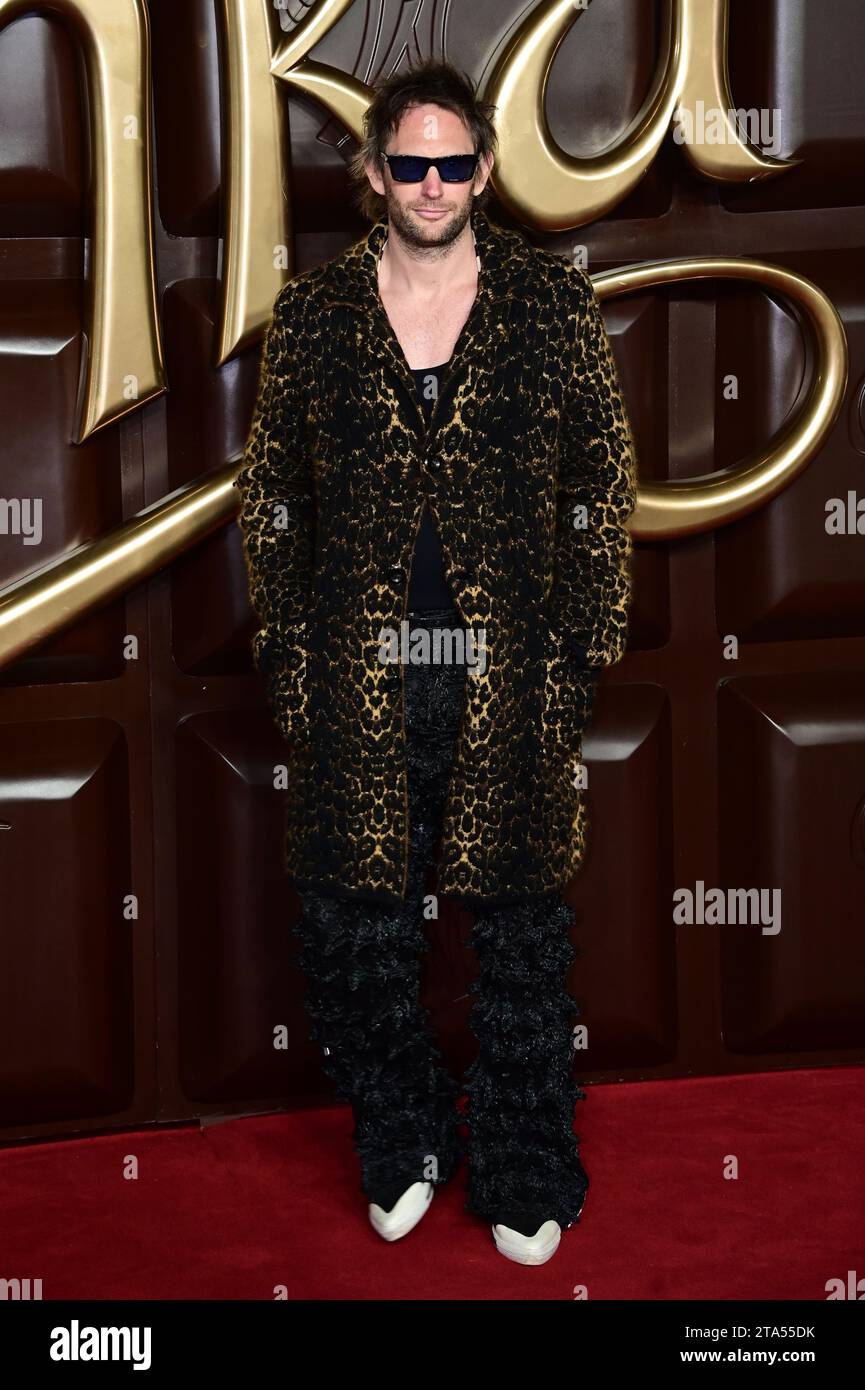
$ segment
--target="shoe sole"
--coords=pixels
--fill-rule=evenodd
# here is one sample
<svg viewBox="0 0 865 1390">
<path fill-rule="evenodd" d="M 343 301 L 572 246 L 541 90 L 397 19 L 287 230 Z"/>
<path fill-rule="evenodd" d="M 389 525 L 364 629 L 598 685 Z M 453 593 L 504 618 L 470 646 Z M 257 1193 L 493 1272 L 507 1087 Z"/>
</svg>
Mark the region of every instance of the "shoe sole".
<svg viewBox="0 0 865 1390">
<path fill-rule="evenodd" d="M 384 1212 L 382 1208 L 376 1204 L 370 1204 L 368 1210 L 369 1219 L 372 1226 L 383 1239 L 390 1242 L 400 1239 L 411 1231 L 420 1221 L 428 1209 L 434 1193 L 433 1185 L 428 1182 L 419 1181 L 410 1186 L 389 1212 Z"/>
<path fill-rule="evenodd" d="M 561 1237 L 561 1229 L 556 1221 L 546 1221 L 534 1236 L 529 1237 L 502 1225 L 493 1225 L 491 1229 L 497 1250 L 508 1259 L 524 1265 L 541 1265 L 551 1258 L 558 1248 Z"/>
</svg>

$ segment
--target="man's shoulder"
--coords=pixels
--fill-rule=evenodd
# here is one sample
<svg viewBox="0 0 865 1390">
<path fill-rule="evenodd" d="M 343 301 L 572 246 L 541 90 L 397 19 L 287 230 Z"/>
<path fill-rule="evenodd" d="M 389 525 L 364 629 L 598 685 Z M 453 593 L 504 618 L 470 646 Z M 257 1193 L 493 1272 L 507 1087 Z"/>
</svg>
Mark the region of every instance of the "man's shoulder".
<svg viewBox="0 0 865 1390">
<path fill-rule="evenodd" d="M 569 255 L 532 247 L 532 254 L 536 264 L 537 272 L 552 291 L 562 294 L 574 295 L 581 299 L 591 287 L 590 277 Z"/>
<path fill-rule="evenodd" d="M 298 312 L 304 313 L 328 283 L 327 269 L 330 261 L 302 272 L 297 273 L 282 286 L 274 302 L 274 313 L 286 316 L 291 316 Z"/>
<path fill-rule="evenodd" d="M 515 283 L 533 289 L 536 293 L 569 296 L 581 298 L 592 285 L 588 274 L 569 256 L 534 246 L 522 232 L 500 226 L 488 220 L 503 273 Z"/>
<path fill-rule="evenodd" d="M 361 237 L 321 263 L 295 275 L 283 285 L 276 298 L 274 307 L 285 314 L 300 310 L 306 313 L 310 306 L 339 294 L 350 294 L 355 292 L 360 261 L 368 243 L 367 235 Z"/>
</svg>

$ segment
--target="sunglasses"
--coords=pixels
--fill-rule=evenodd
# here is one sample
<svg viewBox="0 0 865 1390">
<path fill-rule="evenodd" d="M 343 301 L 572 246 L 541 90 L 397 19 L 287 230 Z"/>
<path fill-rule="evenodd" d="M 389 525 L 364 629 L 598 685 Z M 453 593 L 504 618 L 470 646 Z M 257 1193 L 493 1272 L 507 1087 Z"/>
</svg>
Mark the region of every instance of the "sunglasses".
<svg viewBox="0 0 865 1390">
<path fill-rule="evenodd" d="M 476 154 L 459 154 L 435 158 L 412 155 L 389 155 L 381 151 L 381 156 L 388 165 L 395 183 L 418 183 L 424 180 L 431 166 L 435 167 L 443 183 L 464 183 L 474 178 L 480 156 Z"/>
</svg>

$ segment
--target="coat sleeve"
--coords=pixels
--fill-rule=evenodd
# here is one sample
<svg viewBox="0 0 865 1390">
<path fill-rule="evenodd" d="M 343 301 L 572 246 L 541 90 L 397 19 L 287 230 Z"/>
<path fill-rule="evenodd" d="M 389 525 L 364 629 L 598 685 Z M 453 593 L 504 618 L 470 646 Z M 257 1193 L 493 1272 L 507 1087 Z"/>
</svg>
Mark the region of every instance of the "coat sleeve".
<svg viewBox="0 0 865 1390">
<path fill-rule="evenodd" d="M 554 579 L 551 599 L 552 623 L 579 666 L 595 674 L 618 661 L 625 652 L 631 585 L 632 540 L 626 523 L 636 504 L 636 465 L 631 429 L 598 298 L 587 273 L 575 269 L 581 285 L 580 303 L 576 316 L 576 371 L 571 393 L 563 408 L 558 475 Z"/>
<path fill-rule="evenodd" d="M 306 716 L 306 673 L 310 591 L 314 558 L 314 484 L 305 434 L 306 402 L 297 352 L 303 308 L 290 283 L 278 294 L 266 333 L 259 374 L 257 397 L 242 463 L 234 484 L 242 495 L 238 516 L 251 603 L 260 625 L 251 642 L 254 665 L 266 677 L 268 696 L 279 729 L 288 738 L 301 730 Z"/>
</svg>

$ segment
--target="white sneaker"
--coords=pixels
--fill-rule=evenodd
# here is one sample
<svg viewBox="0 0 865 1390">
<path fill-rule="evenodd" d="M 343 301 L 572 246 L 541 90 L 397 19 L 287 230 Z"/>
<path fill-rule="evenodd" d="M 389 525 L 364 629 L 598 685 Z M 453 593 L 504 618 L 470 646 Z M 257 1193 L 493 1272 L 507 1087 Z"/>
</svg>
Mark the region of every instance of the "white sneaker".
<svg viewBox="0 0 865 1390">
<path fill-rule="evenodd" d="M 507 1258 L 525 1265 L 540 1265 L 550 1259 L 557 1249 L 561 1238 L 561 1227 L 553 1220 L 548 1220 L 542 1224 L 534 1235 L 527 1236 L 506 1226 L 499 1224 L 491 1226 L 497 1250 Z"/>
<path fill-rule="evenodd" d="M 399 1198 L 391 1210 L 386 1212 L 378 1205 L 374 1203 L 369 1204 L 368 1213 L 371 1225 L 382 1238 L 392 1242 L 401 1238 L 414 1228 L 425 1214 L 431 1202 L 434 1192 L 433 1183 L 426 1181 L 416 1181 Z"/>
</svg>

